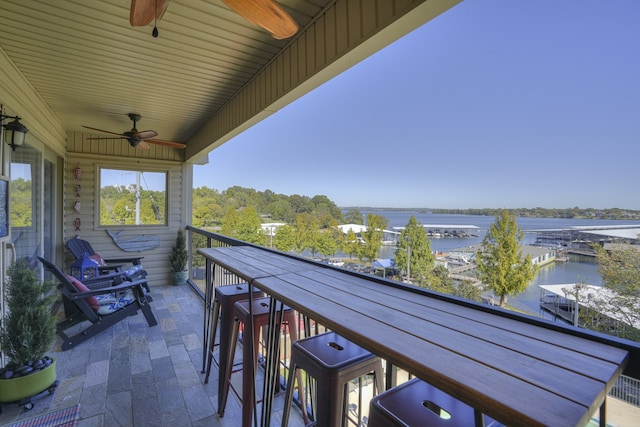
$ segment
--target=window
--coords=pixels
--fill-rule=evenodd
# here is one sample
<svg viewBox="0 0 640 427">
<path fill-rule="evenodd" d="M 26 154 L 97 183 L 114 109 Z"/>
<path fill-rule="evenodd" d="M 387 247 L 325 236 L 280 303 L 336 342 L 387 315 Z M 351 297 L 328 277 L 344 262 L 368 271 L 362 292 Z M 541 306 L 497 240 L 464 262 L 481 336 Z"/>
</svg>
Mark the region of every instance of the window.
<svg viewBox="0 0 640 427">
<path fill-rule="evenodd" d="M 116 225 L 120 226 L 127 225 L 167 225 L 167 172 L 142 171 L 99 168 L 99 190 L 100 226 Z"/>
<path fill-rule="evenodd" d="M 11 153 L 9 192 L 10 217 L 9 221 L 11 241 L 12 241 L 17 259 L 22 258 L 27 259 L 33 269 L 39 265 L 36 256 L 43 254 L 42 249 L 44 245 L 49 244 L 55 236 L 45 235 L 43 230 L 45 209 L 52 206 L 51 199 L 55 194 L 52 188 L 48 186 L 49 191 L 45 193 L 43 187 L 45 180 L 43 173 L 43 154 L 41 150 L 29 144 L 24 144 L 20 149 Z"/>
<path fill-rule="evenodd" d="M 34 201 L 32 183 L 33 185 L 32 174 L 32 165 L 28 163 L 19 162 L 14 159 L 11 164 L 11 218 L 10 222 L 12 227 L 30 227 L 33 223 L 32 213 L 34 210 Z M 16 154 L 14 157 L 18 157 Z"/>
</svg>

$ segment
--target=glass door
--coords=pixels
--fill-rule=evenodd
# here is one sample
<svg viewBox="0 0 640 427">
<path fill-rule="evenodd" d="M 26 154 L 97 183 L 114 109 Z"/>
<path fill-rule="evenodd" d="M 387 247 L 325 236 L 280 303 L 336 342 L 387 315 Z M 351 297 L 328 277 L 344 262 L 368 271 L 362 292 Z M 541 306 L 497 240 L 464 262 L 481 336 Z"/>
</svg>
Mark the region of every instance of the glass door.
<svg viewBox="0 0 640 427">
<path fill-rule="evenodd" d="M 41 253 L 44 240 L 43 225 L 43 198 L 45 193 L 43 189 L 43 173 L 42 156 L 40 152 L 25 144 L 11 154 L 10 211 L 11 241 L 15 249 L 15 259 L 26 259 L 32 268 L 39 269 L 37 257 Z"/>
</svg>

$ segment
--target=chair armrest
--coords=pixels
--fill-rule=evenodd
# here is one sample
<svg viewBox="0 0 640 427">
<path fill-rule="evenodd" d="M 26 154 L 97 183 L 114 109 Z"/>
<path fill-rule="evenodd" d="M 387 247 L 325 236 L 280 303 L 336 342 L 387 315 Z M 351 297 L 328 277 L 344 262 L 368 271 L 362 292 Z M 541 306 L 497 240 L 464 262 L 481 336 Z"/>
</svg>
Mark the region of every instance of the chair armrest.
<svg viewBox="0 0 640 427">
<path fill-rule="evenodd" d="M 123 264 L 110 264 L 106 265 L 102 265 L 98 266 L 98 269 L 102 271 L 119 271 L 123 266 Z"/>
<path fill-rule="evenodd" d="M 118 285 L 113 286 L 104 288 L 89 290 L 91 291 L 73 293 L 68 295 L 69 298 L 74 299 L 85 299 L 92 296 L 107 294 L 115 292 L 127 290 L 138 286 L 142 286 L 147 280 L 138 280 L 131 282 L 124 282 Z"/>
<path fill-rule="evenodd" d="M 131 263 L 135 265 L 142 263 L 139 261 L 145 257 L 131 257 L 129 258 L 104 258 L 104 262 L 107 263 Z"/>
<path fill-rule="evenodd" d="M 105 282 L 111 282 L 117 284 L 125 280 L 125 276 L 124 272 L 120 271 L 114 271 L 107 274 L 103 274 L 98 276 L 85 279 L 83 279 L 83 283 L 90 288 L 92 284 L 93 285 Z"/>
</svg>

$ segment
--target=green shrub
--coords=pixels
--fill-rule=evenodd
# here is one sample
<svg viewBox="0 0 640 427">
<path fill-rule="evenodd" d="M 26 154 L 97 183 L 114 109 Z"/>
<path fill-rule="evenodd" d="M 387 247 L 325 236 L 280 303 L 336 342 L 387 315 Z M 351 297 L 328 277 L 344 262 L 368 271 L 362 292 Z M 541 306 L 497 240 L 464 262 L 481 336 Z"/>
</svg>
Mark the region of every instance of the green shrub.
<svg viewBox="0 0 640 427">
<path fill-rule="evenodd" d="M 51 312 L 51 306 L 56 297 L 51 291 L 56 287 L 54 283 L 40 280 L 36 271 L 30 269 L 26 260 L 21 260 L 9 267 L 5 283 L 5 302 L 9 311 L 2 320 L 2 327 L 0 331 L 0 344 L 4 353 L 9 357 L 12 365 L 21 366 L 30 361 L 41 359 L 50 349 L 55 339 L 56 333 L 55 319 Z"/>
<path fill-rule="evenodd" d="M 186 239 L 185 234 L 183 229 L 179 229 L 177 233 L 176 239 L 170 255 L 170 261 L 174 272 L 180 272 L 185 271 L 188 259 L 188 252 L 186 246 Z"/>
</svg>

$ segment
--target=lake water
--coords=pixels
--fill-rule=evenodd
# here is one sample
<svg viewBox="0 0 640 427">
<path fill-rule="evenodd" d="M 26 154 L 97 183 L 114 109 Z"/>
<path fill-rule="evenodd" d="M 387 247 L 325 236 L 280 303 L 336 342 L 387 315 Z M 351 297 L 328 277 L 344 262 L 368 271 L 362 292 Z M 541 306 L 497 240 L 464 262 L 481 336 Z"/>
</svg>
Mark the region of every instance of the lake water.
<svg viewBox="0 0 640 427">
<path fill-rule="evenodd" d="M 590 257 L 578 257 L 570 256 L 569 261 L 554 263 L 540 268 L 536 277 L 525 291 L 517 296 L 509 298 L 509 304 L 516 308 L 534 315 L 550 316 L 541 313 L 539 306 L 539 290 L 538 285 L 583 282 L 595 285 L 601 285 L 602 281 L 597 264 Z M 447 238 L 431 239 L 431 250 L 445 252 L 453 249 L 481 243 L 488 229 L 495 221 L 495 217 L 489 216 L 434 214 L 412 211 L 360 210 L 366 219 L 367 213 L 372 213 L 386 217 L 389 222 L 389 227 L 405 227 L 412 215 L 422 224 L 473 225 L 478 227 L 477 237 L 461 238 Z M 537 235 L 530 230 L 566 228 L 574 226 L 621 225 L 632 224 L 640 226 L 640 221 L 540 218 L 518 217 L 516 220 L 518 227 L 526 233 L 522 244 L 530 244 L 535 242 Z M 394 258 L 395 247 L 383 247 L 380 251 L 380 258 Z"/>
</svg>

